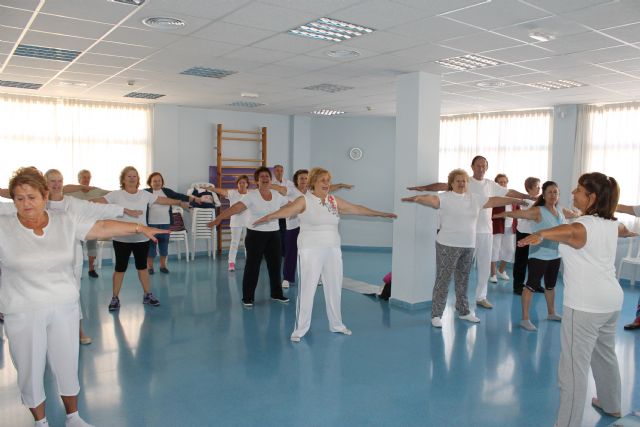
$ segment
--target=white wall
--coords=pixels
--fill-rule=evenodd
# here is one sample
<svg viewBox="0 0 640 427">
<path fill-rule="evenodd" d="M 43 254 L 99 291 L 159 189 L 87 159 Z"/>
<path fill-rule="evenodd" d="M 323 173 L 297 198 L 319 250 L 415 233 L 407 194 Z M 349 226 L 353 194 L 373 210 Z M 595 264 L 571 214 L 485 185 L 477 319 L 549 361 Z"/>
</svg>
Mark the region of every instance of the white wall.
<svg viewBox="0 0 640 427">
<path fill-rule="evenodd" d="M 186 107 L 171 105 L 156 105 L 154 109 L 152 169 L 163 173 L 167 187 L 180 192 L 185 192 L 192 182 L 208 181 L 209 166 L 216 164 L 216 127 L 220 122 L 226 129 L 249 130 L 266 127 L 268 141 L 267 158 L 269 166 L 280 162 L 289 173 L 290 151 L 290 129 L 289 116 L 267 114 L 236 112 Z M 222 149 L 225 155 L 246 155 L 250 157 L 258 156 L 257 148 L 258 144 L 238 141 L 236 142 L 226 142 Z"/>
<path fill-rule="evenodd" d="M 341 182 L 356 185 L 352 190 L 341 190 L 335 194 L 354 203 L 361 204 L 377 210 L 393 211 L 394 173 L 395 118 L 331 118 L 312 118 L 311 123 L 311 166 L 321 166 L 331 171 L 334 183 Z M 343 245 L 383 247 L 392 247 L 392 225 L 389 221 L 375 218 L 349 217 L 341 217 L 341 233 Z M 351 147 L 360 147 L 364 154 L 361 160 L 353 161 L 348 156 L 348 152 Z"/>
</svg>

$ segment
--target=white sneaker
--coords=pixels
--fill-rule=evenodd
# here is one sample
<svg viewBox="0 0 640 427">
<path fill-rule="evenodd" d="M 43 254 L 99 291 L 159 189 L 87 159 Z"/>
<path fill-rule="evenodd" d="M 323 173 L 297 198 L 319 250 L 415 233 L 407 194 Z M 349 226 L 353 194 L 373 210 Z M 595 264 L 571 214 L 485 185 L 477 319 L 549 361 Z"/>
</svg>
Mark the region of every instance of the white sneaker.
<svg viewBox="0 0 640 427">
<path fill-rule="evenodd" d="M 345 328 L 341 330 L 334 331 L 332 332 L 344 334 L 345 335 L 350 336 L 352 335 L 352 331 L 349 329 L 345 327 Z"/>
<path fill-rule="evenodd" d="M 467 321 L 474 323 L 479 323 L 480 321 L 480 319 L 479 318 L 475 316 L 473 312 L 469 312 L 467 315 L 463 315 L 459 316 L 459 319 Z"/>
<path fill-rule="evenodd" d="M 556 321 L 560 322 L 562 319 L 563 318 L 559 315 L 554 313 L 555 314 L 552 314 L 548 315 L 547 319 L 552 321 Z"/>
<path fill-rule="evenodd" d="M 282 284 L 282 288 L 284 289 L 288 289 L 290 285 L 288 281 L 287 280 L 283 280 Z"/>
<path fill-rule="evenodd" d="M 301 337 L 297 336 L 293 336 L 293 334 L 290 338 L 291 341 L 295 343 L 299 343 L 301 341 Z"/>
<path fill-rule="evenodd" d="M 432 326 L 438 328 L 442 328 L 442 321 L 440 317 L 433 317 L 431 320 L 431 322 Z"/>
<path fill-rule="evenodd" d="M 498 272 L 497 275 L 500 279 L 508 281 L 510 278 L 507 274 L 506 272 Z"/>
<path fill-rule="evenodd" d="M 497 277 L 496 275 L 492 275 L 489 279 L 489 281 L 493 283 L 497 283 L 498 282 Z"/>
<path fill-rule="evenodd" d="M 537 329 L 530 320 L 523 320 L 520 322 L 520 326 L 524 329 L 528 331 L 536 331 Z"/>
</svg>

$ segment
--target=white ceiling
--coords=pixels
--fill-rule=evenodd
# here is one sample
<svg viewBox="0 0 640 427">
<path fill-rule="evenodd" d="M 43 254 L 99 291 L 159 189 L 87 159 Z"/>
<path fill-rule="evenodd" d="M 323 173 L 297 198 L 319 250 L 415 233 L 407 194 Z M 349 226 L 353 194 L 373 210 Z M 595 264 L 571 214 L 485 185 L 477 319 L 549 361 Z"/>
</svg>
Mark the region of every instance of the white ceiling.
<svg viewBox="0 0 640 427">
<path fill-rule="evenodd" d="M 104 0 L 0 0 L 0 80 L 44 84 L 39 90 L 0 88 L 0 92 L 141 103 L 122 96 L 132 91 L 165 94 L 152 102 L 221 109 L 287 114 L 306 114 L 318 108 L 340 108 L 352 116 L 395 115 L 395 82 L 398 75 L 418 71 L 442 74 L 442 114 L 543 107 L 568 103 L 604 103 L 640 99 L 640 0 L 199 0 L 147 0 L 140 8 Z M 289 35 L 285 31 L 324 16 L 374 28 L 375 32 L 341 43 L 326 42 Z M 18 43 L 82 51 L 81 55 L 72 63 L 10 55 Z M 438 65 L 435 60 L 472 53 L 481 54 L 507 63 L 470 72 L 457 72 Z M 187 25 L 175 31 L 150 30 L 141 23 L 143 17 L 168 16 L 183 19 Z M 574 79 L 589 86 L 551 91 L 533 88 L 526 83 L 558 79 Z M 186 76 L 178 73 L 194 66 L 232 70 L 238 73 L 221 79 Z M 266 105 L 255 108 L 237 108 L 227 105 L 240 100 L 242 91 L 261 94 L 255 101 Z M 325 83 L 348 86 L 354 89 L 333 93 L 307 90 L 303 87 Z M 338 49 L 358 50 L 358 58 L 340 59 L 328 57 L 325 52 Z M 533 30 L 554 35 L 556 39 L 539 43 L 528 36 Z M 476 83 L 499 81 L 505 85 L 497 88 L 479 88 Z M 87 83 L 84 87 L 61 86 L 60 81 Z"/>
</svg>

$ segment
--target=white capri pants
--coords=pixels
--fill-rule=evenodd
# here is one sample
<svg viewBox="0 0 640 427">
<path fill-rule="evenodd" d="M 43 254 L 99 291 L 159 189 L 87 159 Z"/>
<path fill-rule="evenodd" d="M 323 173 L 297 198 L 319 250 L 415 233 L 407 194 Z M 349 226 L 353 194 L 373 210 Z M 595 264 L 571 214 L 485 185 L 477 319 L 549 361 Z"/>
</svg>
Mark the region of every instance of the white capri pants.
<svg viewBox="0 0 640 427">
<path fill-rule="evenodd" d="M 298 249 L 299 261 L 300 288 L 297 300 L 296 315 L 296 322 L 292 337 L 303 337 L 309 329 L 311 320 L 314 298 L 320 276 L 322 276 L 327 315 L 329 322 L 329 329 L 333 332 L 341 332 L 348 328 L 342 323 L 341 312 L 341 297 L 343 273 L 342 253 L 340 247 L 330 247 L 326 248 L 316 248 Z"/>
<path fill-rule="evenodd" d="M 492 256 L 491 261 L 496 262 L 500 261 L 513 262 L 515 253 L 515 235 L 510 230 L 502 234 L 493 234 L 492 251 Z"/>
<path fill-rule="evenodd" d="M 492 251 L 493 235 L 488 233 L 476 233 L 476 241 L 475 254 L 477 273 L 476 302 L 487 298 L 487 285 L 490 274 L 490 266 Z"/>
<path fill-rule="evenodd" d="M 58 392 L 62 396 L 75 396 L 79 393 L 80 387 L 78 378 L 79 336 L 79 304 L 75 303 L 51 307 L 29 312 L 5 314 L 5 329 L 9 344 L 10 355 L 17 372 L 18 383 L 23 404 L 33 409 L 45 401 L 44 376 L 47 360 L 56 380 Z"/>
<path fill-rule="evenodd" d="M 231 227 L 231 238 L 228 257 L 228 263 L 235 263 L 238 249 L 241 241 L 242 241 L 244 245 L 244 239 L 246 236 L 246 227 Z M 245 251 L 245 257 L 246 255 L 246 249 Z"/>
</svg>

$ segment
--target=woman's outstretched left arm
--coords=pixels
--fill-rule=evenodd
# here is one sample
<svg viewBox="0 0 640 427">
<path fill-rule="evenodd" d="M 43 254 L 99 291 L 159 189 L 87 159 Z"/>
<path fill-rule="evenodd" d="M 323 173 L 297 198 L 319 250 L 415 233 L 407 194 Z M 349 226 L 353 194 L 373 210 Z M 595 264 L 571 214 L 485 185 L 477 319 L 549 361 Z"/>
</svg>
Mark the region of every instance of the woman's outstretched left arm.
<svg viewBox="0 0 640 427">
<path fill-rule="evenodd" d="M 376 217 L 393 218 L 397 218 L 397 214 L 374 210 L 362 205 L 358 205 L 350 203 L 343 199 L 336 197 L 338 204 L 338 209 L 340 214 L 351 215 L 356 215 Z"/>
</svg>

